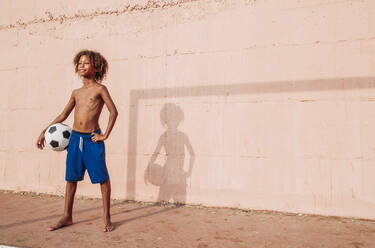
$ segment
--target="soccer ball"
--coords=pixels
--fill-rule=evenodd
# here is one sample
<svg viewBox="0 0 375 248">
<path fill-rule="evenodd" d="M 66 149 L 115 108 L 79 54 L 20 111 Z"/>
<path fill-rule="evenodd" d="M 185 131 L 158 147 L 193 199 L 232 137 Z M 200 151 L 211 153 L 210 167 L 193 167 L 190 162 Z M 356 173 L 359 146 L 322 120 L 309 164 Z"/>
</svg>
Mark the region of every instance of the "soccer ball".
<svg viewBox="0 0 375 248">
<path fill-rule="evenodd" d="M 45 139 L 47 147 L 55 151 L 62 151 L 66 149 L 67 149 L 69 142 L 72 130 L 70 127 L 64 124 L 60 123 L 56 123 L 47 128 L 46 132 L 45 133 Z"/>
</svg>

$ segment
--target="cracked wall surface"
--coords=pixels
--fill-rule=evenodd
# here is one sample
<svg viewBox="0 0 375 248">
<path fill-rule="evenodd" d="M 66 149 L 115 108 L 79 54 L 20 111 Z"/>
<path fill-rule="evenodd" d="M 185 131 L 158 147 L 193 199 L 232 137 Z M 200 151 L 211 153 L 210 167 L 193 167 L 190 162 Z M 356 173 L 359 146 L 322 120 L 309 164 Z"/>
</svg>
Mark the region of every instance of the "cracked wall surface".
<svg viewBox="0 0 375 248">
<path fill-rule="evenodd" d="M 148 201 L 167 200 L 199 204 L 367 218 L 374 219 L 375 155 L 374 128 L 375 120 L 375 33 L 374 20 L 375 4 L 370 0 L 301 0 L 272 1 L 266 0 L 223 1 L 215 0 L 133 1 L 78 1 L 47 1 L 5 0 L 0 2 L 0 73 L 3 88 L 0 93 L 0 188 L 64 194 L 65 152 L 39 151 L 34 144 L 41 130 L 61 112 L 68 100 L 72 90 L 81 86 L 80 80 L 74 73 L 72 59 L 76 52 L 83 48 L 99 50 L 109 61 L 109 73 L 105 82 L 119 110 L 119 117 L 111 136 L 106 142 L 108 167 L 111 177 L 113 197 Z M 79 185 L 77 195 L 100 196 L 100 191 L 86 179 Z M 100 122 L 102 129 L 106 128 L 108 113 L 104 110 Z M 151 174 L 145 169 L 151 164 L 153 169 Z M 145 175 L 154 183 L 145 183 Z M 71 115 L 65 123 L 72 125 Z"/>
</svg>

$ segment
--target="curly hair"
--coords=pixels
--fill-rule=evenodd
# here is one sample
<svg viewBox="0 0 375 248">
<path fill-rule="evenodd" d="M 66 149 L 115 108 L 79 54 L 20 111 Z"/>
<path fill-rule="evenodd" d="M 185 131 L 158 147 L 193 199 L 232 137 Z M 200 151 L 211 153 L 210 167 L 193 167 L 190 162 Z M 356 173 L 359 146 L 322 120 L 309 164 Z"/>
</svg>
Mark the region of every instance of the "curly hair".
<svg viewBox="0 0 375 248">
<path fill-rule="evenodd" d="M 100 82 L 104 79 L 106 74 L 108 70 L 108 64 L 105 58 L 98 52 L 90 50 L 80 50 L 75 56 L 73 60 L 73 63 L 75 67 L 75 71 L 77 74 L 78 70 L 78 64 L 81 56 L 85 55 L 89 57 L 90 61 L 96 70 L 95 75 L 95 80 L 99 82 Z"/>
</svg>

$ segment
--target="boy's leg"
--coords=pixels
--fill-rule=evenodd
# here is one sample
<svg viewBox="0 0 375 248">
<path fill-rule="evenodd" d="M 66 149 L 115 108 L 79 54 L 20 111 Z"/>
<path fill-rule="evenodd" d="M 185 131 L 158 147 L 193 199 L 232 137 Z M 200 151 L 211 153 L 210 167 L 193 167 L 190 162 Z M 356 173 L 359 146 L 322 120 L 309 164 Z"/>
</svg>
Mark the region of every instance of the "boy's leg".
<svg viewBox="0 0 375 248">
<path fill-rule="evenodd" d="M 54 225 L 48 228 L 49 231 L 51 231 L 73 224 L 72 219 L 72 212 L 74 200 L 74 198 L 77 186 L 77 182 L 67 182 L 66 185 L 65 199 L 64 212 L 64 216 Z"/>
<path fill-rule="evenodd" d="M 111 222 L 110 211 L 110 205 L 111 187 L 110 180 L 104 181 L 106 182 L 101 183 L 101 189 L 103 204 L 103 219 L 105 227 L 104 228 L 104 232 L 109 232 L 113 230 L 115 228 L 114 227 Z"/>
</svg>

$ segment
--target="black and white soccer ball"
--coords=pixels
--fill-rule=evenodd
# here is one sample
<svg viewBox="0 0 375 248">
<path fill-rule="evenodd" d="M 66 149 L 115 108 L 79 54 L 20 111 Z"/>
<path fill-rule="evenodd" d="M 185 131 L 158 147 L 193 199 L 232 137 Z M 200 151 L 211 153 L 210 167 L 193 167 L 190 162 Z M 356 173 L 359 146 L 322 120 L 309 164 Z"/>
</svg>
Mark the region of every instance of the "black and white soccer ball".
<svg viewBox="0 0 375 248">
<path fill-rule="evenodd" d="M 45 135 L 46 146 L 55 151 L 62 151 L 66 149 L 67 149 L 71 135 L 72 129 L 68 126 L 64 124 L 60 123 L 56 123 L 47 128 Z"/>
</svg>

